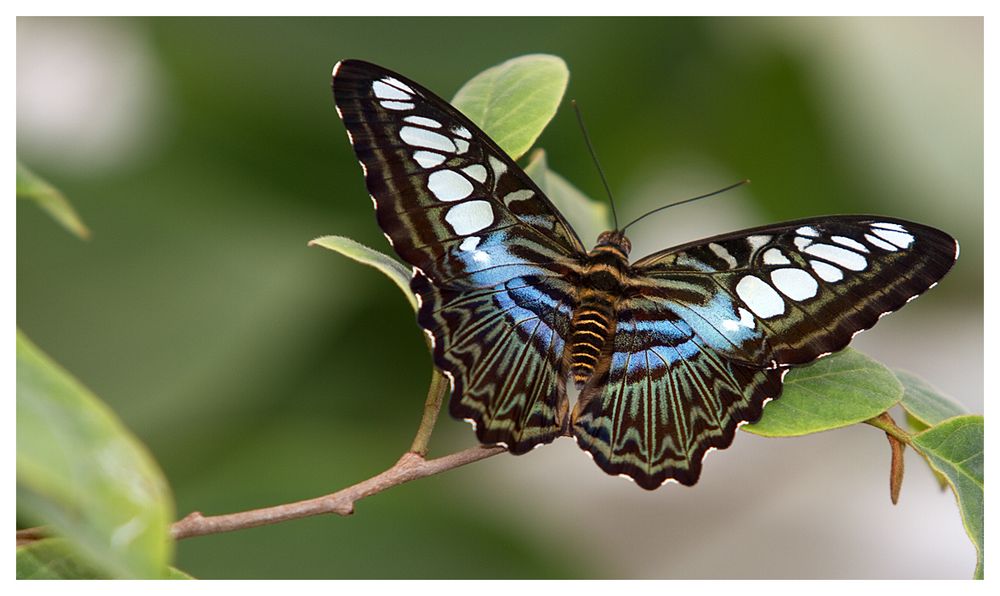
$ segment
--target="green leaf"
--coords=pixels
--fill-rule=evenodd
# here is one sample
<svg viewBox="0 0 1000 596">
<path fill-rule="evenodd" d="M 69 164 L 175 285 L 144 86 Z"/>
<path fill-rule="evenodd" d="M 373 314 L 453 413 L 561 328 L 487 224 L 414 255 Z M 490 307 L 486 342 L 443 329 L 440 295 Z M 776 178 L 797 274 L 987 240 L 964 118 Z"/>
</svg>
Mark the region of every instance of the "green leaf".
<svg viewBox="0 0 1000 596">
<path fill-rule="evenodd" d="M 538 148 L 532 154 L 525 171 L 566 218 L 580 237 L 586 247 L 592 246 L 601 232 L 611 229 L 608 204 L 590 199 L 561 176 L 548 168 L 544 150 Z"/>
<path fill-rule="evenodd" d="M 929 428 L 929 425 L 918 419 L 908 412 L 904 412 L 907 424 L 913 432 L 920 432 Z"/>
<path fill-rule="evenodd" d="M 67 540 L 50 538 L 32 543 L 26 546 L 18 546 L 16 554 L 16 579 L 113 579 L 113 577 L 97 569 L 74 553 L 72 546 Z M 191 576 L 173 567 L 169 567 L 164 579 L 193 579 Z"/>
<path fill-rule="evenodd" d="M 368 247 L 349 238 L 331 235 L 317 238 L 309 242 L 309 246 L 319 246 L 337 252 L 358 262 L 372 267 L 383 273 L 402 291 L 409 301 L 415 312 L 419 308 L 415 296 L 409 286 L 411 271 L 392 257 Z"/>
<path fill-rule="evenodd" d="M 172 500 L 162 473 L 144 447 L 101 401 L 18 331 L 16 349 L 17 397 L 16 401 L 17 453 L 17 498 L 18 514 L 52 528 L 53 532 L 69 540 L 75 551 L 103 572 L 115 577 L 156 578 L 163 576 L 173 548 L 168 532 L 174 514 Z"/>
<path fill-rule="evenodd" d="M 893 372 L 902 384 L 904 393 L 900 404 L 910 417 L 921 423 L 926 427 L 934 425 L 953 417 L 967 414 L 961 406 L 940 394 L 936 389 L 919 377 L 906 371 L 897 370 Z"/>
<path fill-rule="evenodd" d="M 855 350 L 847 349 L 839 353 L 821 359 L 811 365 L 793 370 L 787 375 L 781 397 L 766 406 L 763 417 L 758 423 L 741 427 L 746 431 L 769 437 L 787 437 L 804 435 L 852 425 L 872 418 L 893 407 L 902 397 L 902 386 L 889 369 Z"/>
<path fill-rule="evenodd" d="M 466 83 L 455 95 L 452 104 L 473 121 L 515 160 L 526 153 L 555 114 L 568 83 L 569 73 L 565 62 L 558 56 L 535 54 L 515 58 L 481 72 Z"/>
<path fill-rule="evenodd" d="M 966 415 L 946 420 L 913 437 L 911 445 L 924 456 L 932 467 L 946 477 L 956 496 L 964 526 L 977 551 L 977 565 L 973 577 L 983 579 L 984 503 L 984 420 L 982 416 Z"/>
<path fill-rule="evenodd" d="M 33 200 L 44 210 L 66 229 L 82 239 L 90 238 L 90 232 L 63 194 L 22 164 L 17 161 L 16 180 L 16 198 Z"/>
<path fill-rule="evenodd" d="M 942 396 L 930 385 L 915 375 L 906 371 L 897 370 L 893 371 L 904 387 L 904 394 L 900 404 L 904 410 L 907 424 L 914 433 L 918 433 L 928 429 L 931 425 L 941 422 L 946 419 L 966 413 L 959 405 Z M 943 491 L 950 486 L 946 477 L 931 466 L 931 470 Z"/>
</svg>

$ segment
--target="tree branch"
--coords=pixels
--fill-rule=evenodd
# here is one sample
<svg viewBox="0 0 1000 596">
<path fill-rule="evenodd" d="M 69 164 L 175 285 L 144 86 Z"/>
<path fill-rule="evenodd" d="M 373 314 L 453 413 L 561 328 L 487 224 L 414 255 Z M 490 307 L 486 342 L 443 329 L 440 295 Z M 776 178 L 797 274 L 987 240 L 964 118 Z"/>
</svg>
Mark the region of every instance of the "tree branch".
<svg viewBox="0 0 1000 596">
<path fill-rule="evenodd" d="M 507 451 L 503 446 L 478 446 L 428 461 L 421 454 L 410 452 L 404 454 L 395 465 L 380 474 L 334 493 L 312 499 L 265 508 L 216 516 L 205 516 L 195 511 L 171 526 L 171 535 L 176 540 L 192 537 L 238 530 L 323 514 L 349 515 L 353 513 L 355 503 L 364 498 L 409 481 L 433 475 Z"/>
</svg>

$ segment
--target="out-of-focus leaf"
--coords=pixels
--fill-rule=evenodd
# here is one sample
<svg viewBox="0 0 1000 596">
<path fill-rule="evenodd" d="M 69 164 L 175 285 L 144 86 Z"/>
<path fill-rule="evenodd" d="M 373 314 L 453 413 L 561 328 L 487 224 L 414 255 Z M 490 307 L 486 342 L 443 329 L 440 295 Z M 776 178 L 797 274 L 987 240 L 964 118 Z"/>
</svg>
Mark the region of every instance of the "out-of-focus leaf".
<svg viewBox="0 0 1000 596">
<path fill-rule="evenodd" d="M 919 377 L 906 371 L 897 370 L 893 372 L 902 384 L 904 391 L 900 404 L 907 413 L 926 427 L 934 425 L 953 417 L 967 414 L 960 405 L 940 394 L 935 388 Z"/>
<path fill-rule="evenodd" d="M 98 569 L 112 577 L 162 578 L 173 549 L 168 530 L 173 517 L 172 499 L 162 473 L 145 448 L 101 401 L 18 331 L 16 348 L 17 370 L 17 512 L 40 524 L 50 526 L 56 534 L 66 538 L 74 550 Z"/>
<path fill-rule="evenodd" d="M 974 577 L 981 580 L 983 576 L 984 510 L 984 420 L 982 416 L 965 415 L 952 418 L 937 424 L 913 437 L 912 446 L 925 456 L 932 467 L 946 477 L 956 496 L 964 526 L 977 551 L 977 562 Z"/>
<path fill-rule="evenodd" d="M 889 369 L 855 350 L 847 349 L 839 353 L 826 357 L 809 366 L 792 370 L 786 377 L 781 398 L 767 405 L 759 423 L 743 426 L 744 430 L 763 436 L 774 437 L 788 437 L 809 434 L 856 424 L 879 415 L 898 403 L 902 396 L 902 386 Z"/>
<path fill-rule="evenodd" d="M 406 296 L 415 312 L 419 308 L 415 297 L 409 286 L 411 271 L 395 259 L 387 255 L 346 237 L 329 235 L 317 238 L 309 242 L 309 246 L 319 246 L 337 252 L 358 262 L 372 267 L 378 270 L 388 277 Z"/>
<path fill-rule="evenodd" d="M 525 171 L 535 182 L 569 222 L 582 241 L 585 247 L 591 247 L 600 233 L 610 229 L 609 209 L 606 203 L 590 199 L 560 175 L 548 168 L 544 150 L 538 149 L 532 153 Z"/>
<path fill-rule="evenodd" d="M 70 232 L 83 239 L 89 239 L 90 232 L 72 206 L 61 192 L 52 186 L 18 161 L 16 167 L 16 194 L 17 198 L 29 199 L 34 201 L 61 225 Z"/>
<path fill-rule="evenodd" d="M 512 59 L 483 71 L 468 81 L 455 95 L 451 103 L 474 122 L 515 160 L 526 153 L 555 114 L 568 83 L 569 71 L 564 61 L 555 55 L 533 54 Z"/>
<path fill-rule="evenodd" d="M 16 554 L 16 579 L 113 579 L 113 577 L 97 569 L 74 553 L 72 546 L 66 539 L 51 539 L 38 541 L 26 546 L 18 547 Z M 169 567 L 164 579 L 195 579 L 189 575 L 173 567 Z"/>
<path fill-rule="evenodd" d="M 908 412 L 905 412 L 905 416 L 907 424 L 913 432 L 920 432 L 930 427 L 922 421 L 918 419 Z"/>
</svg>

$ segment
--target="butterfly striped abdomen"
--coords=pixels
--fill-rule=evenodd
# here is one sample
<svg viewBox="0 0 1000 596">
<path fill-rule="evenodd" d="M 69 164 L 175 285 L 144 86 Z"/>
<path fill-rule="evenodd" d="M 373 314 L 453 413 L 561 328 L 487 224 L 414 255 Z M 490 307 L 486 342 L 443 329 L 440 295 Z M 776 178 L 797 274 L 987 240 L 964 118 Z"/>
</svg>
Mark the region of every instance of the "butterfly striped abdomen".
<svg viewBox="0 0 1000 596">
<path fill-rule="evenodd" d="M 617 305 L 625 290 L 629 273 L 628 253 L 631 247 L 627 238 L 619 232 L 605 232 L 600 236 L 594 249 L 586 256 L 586 266 L 581 275 L 579 306 L 573 314 L 568 352 L 568 368 L 577 387 L 581 388 L 595 373 L 613 336 L 615 326 Z"/>
</svg>

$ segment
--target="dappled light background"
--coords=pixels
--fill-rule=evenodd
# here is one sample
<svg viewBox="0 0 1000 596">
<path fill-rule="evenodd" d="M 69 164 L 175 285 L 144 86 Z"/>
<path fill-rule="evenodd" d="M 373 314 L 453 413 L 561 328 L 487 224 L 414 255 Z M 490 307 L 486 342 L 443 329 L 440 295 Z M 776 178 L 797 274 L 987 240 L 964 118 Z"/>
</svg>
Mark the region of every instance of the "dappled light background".
<svg viewBox="0 0 1000 596">
<path fill-rule="evenodd" d="M 104 399 L 151 449 L 170 480 L 180 516 L 196 509 L 212 515 L 316 496 L 359 481 L 391 465 L 409 445 L 420 418 L 431 362 L 408 304 L 381 274 L 305 243 L 316 236 L 339 233 L 388 251 L 330 95 L 329 72 L 339 58 L 363 58 L 397 70 L 447 98 L 482 69 L 525 53 L 546 52 L 564 57 L 572 73 L 567 97 L 579 100 L 624 218 L 749 177 L 753 185 L 647 219 L 632 230 L 636 256 L 698 237 L 786 219 L 836 213 L 875 212 L 937 225 L 961 240 L 962 258 L 941 286 L 857 339 L 855 346 L 889 365 L 916 371 L 973 412 L 982 412 L 983 27 L 981 19 L 338 19 L 171 19 L 19 19 L 17 29 L 17 157 L 66 193 L 94 234 L 87 243 L 68 235 L 31 204 L 19 202 L 17 216 L 17 320 L 26 334 Z M 178 546 L 177 567 L 204 578 L 620 578 L 970 578 L 976 560 L 950 493 L 942 492 L 920 458 L 909 452 L 901 502 L 894 508 L 888 498 L 889 449 L 883 434 L 860 426 L 796 439 L 764 439 L 740 432 L 731 449 L 711 455 L 696 488 L 670 485 L 652 493 L 603 474 L 568 438 L 519 458 L 505 455 L 389 491 L 359 503 L 355 516 L 314 518 L 231 534 L 184 540 Z M 603 191 L 567 102 L 540 140 L 551 167 L 596 199 Z M 475 444 L 467 424 L 441 416 L 431 454 L 442 454 Z"/>
</svg>

